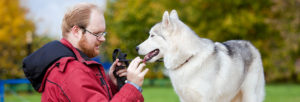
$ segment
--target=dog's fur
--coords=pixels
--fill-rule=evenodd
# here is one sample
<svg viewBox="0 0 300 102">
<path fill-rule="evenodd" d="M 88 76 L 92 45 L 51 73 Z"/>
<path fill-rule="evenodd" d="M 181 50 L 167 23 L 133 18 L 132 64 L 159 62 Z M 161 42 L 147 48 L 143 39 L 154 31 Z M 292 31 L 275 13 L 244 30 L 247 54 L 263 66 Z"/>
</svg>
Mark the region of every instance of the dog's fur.
<svg viewBox="0 0 300 102">
<path fill-rule="evenodd" d="M 265 83 L 262 63 L 260 53 L 250 42 L 242 40 L 232 40 L 221 43 L 215 41 L 215 43 L 208 39 L 198 37 L 190 28 L 181 21 L 179 19 L 176 11 L 172 10 L 170 14 L 166 11 L 164 12 L 162 21 L 151 28 L 149 38 L 139 45 L 137 50 L 140 55 L 145 55 L 154 50 L 159 48 L 159 53 L 147 62 L 153 62 L 161 58 L 163 59 L 165 66 L 168 71 L 173 86 L 181 102 L 261 102 L 264 100 L 265 92 L 264 87 Z"/>
</svg>

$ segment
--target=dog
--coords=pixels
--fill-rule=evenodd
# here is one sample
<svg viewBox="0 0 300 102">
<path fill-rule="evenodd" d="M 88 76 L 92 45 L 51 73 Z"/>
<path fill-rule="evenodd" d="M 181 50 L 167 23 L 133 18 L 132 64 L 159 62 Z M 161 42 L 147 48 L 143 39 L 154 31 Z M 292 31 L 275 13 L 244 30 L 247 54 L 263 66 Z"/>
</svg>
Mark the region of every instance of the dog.
<svg viewBox="0 0 300 102">
<path fill-rule="evenodd" d="M 265 92 L 264 86 L 265 86 L 264 72 L 261 57 L 259 52 L 249 41 L 241 40 L 230 40 L 222 43 L 218 42 L 214 42 L 208 39 L 201 38 L 185 24 L 180 20 L 176 11 L 172 10 L 170 14 L 166 10 L 163 15 L 162 21 L 154 25 L 149 32 L 149 37 L 143 42 L 136 47 L 139 55 L 144 55 L 143 62 L 154 62 L 162 58 L 163 58 L 164 65 L 168 72 L 173 87 L 181 102 L 261 102 L 264 100 Z"/>
</svg>

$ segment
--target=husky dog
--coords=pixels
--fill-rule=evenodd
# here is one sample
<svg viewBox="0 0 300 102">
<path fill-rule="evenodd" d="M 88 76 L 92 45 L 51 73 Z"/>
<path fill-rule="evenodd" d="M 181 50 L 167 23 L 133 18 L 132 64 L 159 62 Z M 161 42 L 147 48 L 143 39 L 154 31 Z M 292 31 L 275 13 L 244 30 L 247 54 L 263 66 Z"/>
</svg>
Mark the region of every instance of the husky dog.
<svg viewBox="0 0 300 102">
<path fill-rule="evenodd" d="M 242 40 L 232 40 L 221 43 L 219 42 L 213 42 L 209 39 L 201 38 L 179 19 L 176 11 L 172 9 L 170 16 L 166 10 L 163 15 L 162 22 L 158 23 L 151 28 L 149 38 L 135 48 L 140 55 L 144 55 L 144 61 L 149 62 L 154 62 L 161 58 L 163 58 L 164 65 L 168 71 L 173 86 L 181 102 L 261 102 L 264 100 L 265 92 L 264 87 L 265 83 L 262 63 L 260 53 L 250 42 Z"/>
</svg>

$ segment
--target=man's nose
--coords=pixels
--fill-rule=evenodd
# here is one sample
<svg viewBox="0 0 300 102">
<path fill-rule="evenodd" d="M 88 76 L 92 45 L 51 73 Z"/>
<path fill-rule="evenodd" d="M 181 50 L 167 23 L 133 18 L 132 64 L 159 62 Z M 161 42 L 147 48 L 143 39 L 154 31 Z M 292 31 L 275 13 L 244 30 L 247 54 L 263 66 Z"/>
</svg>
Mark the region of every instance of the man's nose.
<svg viewBox="0 0 300 102">
<path fill-rule="evenodd" d="M 137 45 L 136 50 L 138 53 L 139 48 Z"/>
<path fill-rule="evenodd" d="M 103 42 L 107 40 L 105 39 L 107 38 L 103 37 L 98 38 L 97 36 L 97 40 Z"/>
</svg>

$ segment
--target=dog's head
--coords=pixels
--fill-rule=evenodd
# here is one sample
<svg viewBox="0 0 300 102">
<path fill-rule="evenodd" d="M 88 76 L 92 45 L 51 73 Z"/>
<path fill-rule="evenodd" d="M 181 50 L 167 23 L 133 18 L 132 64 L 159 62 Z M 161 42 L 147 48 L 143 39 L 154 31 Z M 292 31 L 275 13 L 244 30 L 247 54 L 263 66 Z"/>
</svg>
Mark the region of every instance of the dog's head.
<svg viewBox="0 0 300 102">
<path fill-rule="evenodd" d="M 136 47 L 137 52 L 138 50 L 139 55 L 145 55 L 144 60 L 144 62 L 154 62 L 159 59 L 165 56 L 165 53 L 172 47 L 172 43 L 170 42 L 174 42 L 174 38 L 172 38 L 175 32 L 176 34 L 177 30 L 176 28 L 180 27 L 180 24 L 177 23 L 181 23 L 175 10 L 172 10 L 169 16 L 168 10 L 167 12 L 166 10 L 163 15 L 162 22 L 158 23 L 151 28 L 148 39 Z"/>
</svg>

